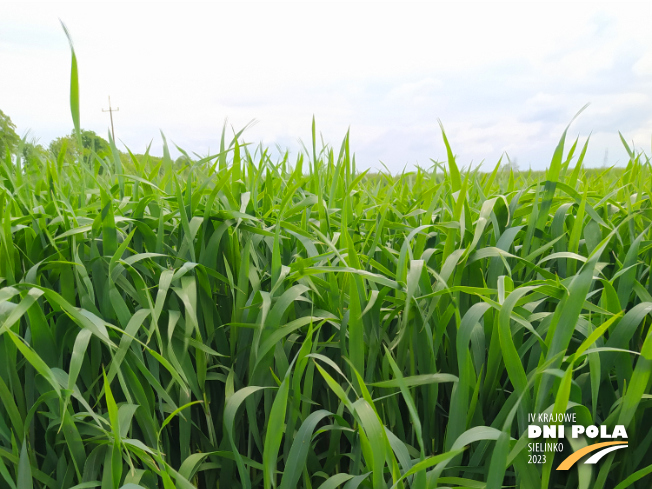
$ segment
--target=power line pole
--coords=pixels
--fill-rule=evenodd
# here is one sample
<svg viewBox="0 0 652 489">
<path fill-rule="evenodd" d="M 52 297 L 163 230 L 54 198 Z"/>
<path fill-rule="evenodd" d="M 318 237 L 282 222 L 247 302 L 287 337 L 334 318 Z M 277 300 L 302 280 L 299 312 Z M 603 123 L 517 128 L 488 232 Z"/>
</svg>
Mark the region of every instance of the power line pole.
<svg viewBox="0 0 652 489">
<path fill-rule="evenodd" d="M 111 107 L 110 96 L 108 97 L 109 101 L 109 108 L 108 110 L 102 109 L 103 112 L 108 112 L 110 113 L 111 127 L 113 141 L 115 142 L 115 138 L 113 122 L 112 113 L 115 111 L 119 111 L 119 107 L 114 109 Z"/>
</svg>

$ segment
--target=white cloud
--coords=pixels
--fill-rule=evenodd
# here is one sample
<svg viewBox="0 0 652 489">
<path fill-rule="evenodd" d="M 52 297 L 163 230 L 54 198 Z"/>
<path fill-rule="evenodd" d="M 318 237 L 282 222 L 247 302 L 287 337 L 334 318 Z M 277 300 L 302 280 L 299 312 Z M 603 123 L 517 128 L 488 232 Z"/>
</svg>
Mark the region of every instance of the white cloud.
<svg viewBox="0 0 652 489">
<path fill-rule="evenodd" d="M 393 169 L 445 157 L 437 120 L 441 118 L 461 163 L 497 160 L 505 149 L 523 165 L 545 166 L 564 127 L 577 110 L 587 102 L 592 104 L 572 128 L 573 134 L 594 131 L 588 159 L 601 163 L 606 147 L 614 158 L 622 157 L 617 131 L 649 145 L 652 78 L 650 10 L 647 4 L 541 3 L 457 3 L 431 2 L 416 4 L 340 3 L 247 3 L 173 4 L 150 3 L 106 4 L 96 2 L 73 4 L 3 4 L 0 19 L 0 107 L 23 131 L 29 128 L 45 142 L 71 130 L 68 102 L 69 50 L 57 19 L 62 17 L 73 35 L 80 65 L 82 125 L 105 135 L 107 94 L 120 109 L 115 118 L 117 136 L 136 151 L 142 151 L 153 137 L 153 152 L 160 152 L 159 129 L 183 148 L 200 153 L 217 148 L 225 117 L 238 129 L 254 118 L 259 122 L 245 133 L 247 141 L 290 144 L 297 151 L 297 139 L 310 140 L 310 123 L 313 113 L 326 140 L 337 148 L 350 125 L 353 145 L 360 166 L 376 166 L 381 159 Z"/>
</svg>

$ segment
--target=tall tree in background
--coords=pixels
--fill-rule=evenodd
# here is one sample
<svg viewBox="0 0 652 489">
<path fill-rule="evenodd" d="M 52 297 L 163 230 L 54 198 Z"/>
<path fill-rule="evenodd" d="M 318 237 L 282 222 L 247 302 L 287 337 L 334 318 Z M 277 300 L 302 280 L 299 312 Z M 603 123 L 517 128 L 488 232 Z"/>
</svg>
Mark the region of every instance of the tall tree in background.
<svg viewBox="0 0 652 489">
<path fill-rule="evenodd" d="M 15 131 L 16 127 L 8 116 L 0 109 L 0 157 L 4 158 L 7 152 L 11 153 L 15 150 L 20 140 L 20 138 Z"/>
<path fill-rule="evenodd" d="M 83 149 L 83 153 L 84 157 L 88 156 L 92 150 L 101 157 L 106 156 L 110 154 L 110 148 L 108 142 L 91 130 L 87 130 L 81 129 L 81 138 Z M 54 139 L 49 145 L 50 150 L 56 157 L 62 151 L 65 143 L 65 152 L 68 157 L 76 155 L 79 150 L 77 140 L 74 131 L 69 135 Z"/>
</svg>

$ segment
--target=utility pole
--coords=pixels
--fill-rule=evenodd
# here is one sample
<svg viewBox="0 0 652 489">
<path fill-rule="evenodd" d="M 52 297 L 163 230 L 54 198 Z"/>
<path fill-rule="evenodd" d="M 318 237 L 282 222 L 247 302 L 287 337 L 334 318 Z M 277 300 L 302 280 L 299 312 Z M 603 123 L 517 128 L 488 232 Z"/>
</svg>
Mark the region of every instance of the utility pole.
<svg viewBox="0 0 652 489">
<path fill-rule="evenodd" d="M 115 142 L 115 138 L 113 122 L 112 113 L 114 111 L 119 111 L 119 107 L 114 109 L 111 107 L 110 96 L 108 97 L 109 101 L 109 108 L 108 110 L 102 109 L 103 112 L 108 112 L 110 113 L 111 127 L 113 141 Z"/>
</svg>

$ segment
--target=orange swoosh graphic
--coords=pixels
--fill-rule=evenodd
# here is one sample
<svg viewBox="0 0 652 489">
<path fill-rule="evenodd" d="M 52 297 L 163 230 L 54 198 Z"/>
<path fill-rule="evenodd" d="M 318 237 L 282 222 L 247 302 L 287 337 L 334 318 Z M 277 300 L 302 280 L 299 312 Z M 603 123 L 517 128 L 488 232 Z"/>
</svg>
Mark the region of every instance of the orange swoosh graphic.
<svg viewBox="0 0 652 489">
<path fill-rule="evenodd" d="M 587 454 L 604 447 L 615 445 L 626 445 L 628 442 L 604 442 L 587 446 L 575 452 L 568 457 L 558 466 L 556 470 L 569 470 L 576 462 Z"/>
</svg>

